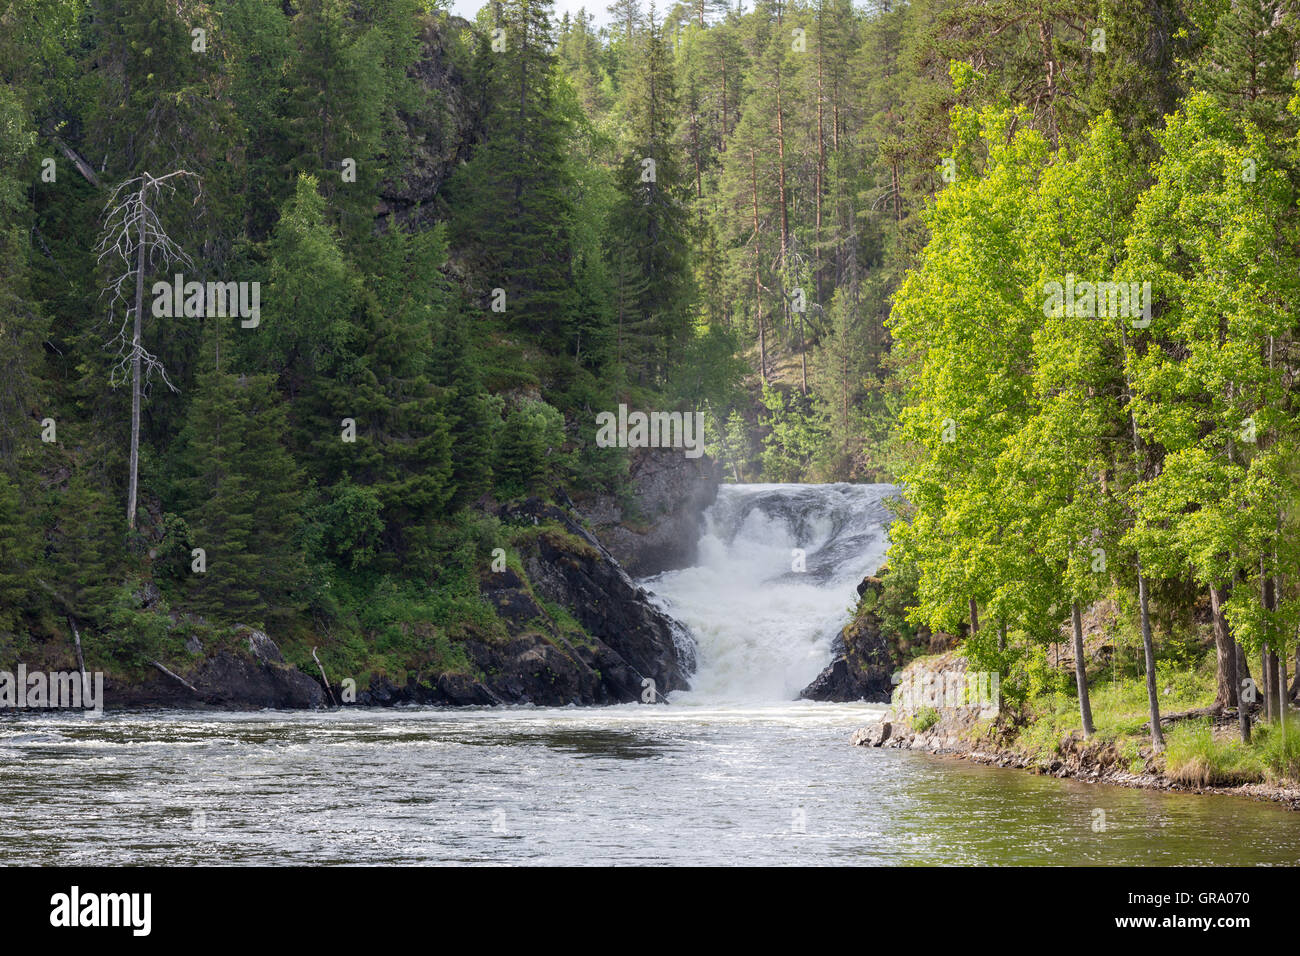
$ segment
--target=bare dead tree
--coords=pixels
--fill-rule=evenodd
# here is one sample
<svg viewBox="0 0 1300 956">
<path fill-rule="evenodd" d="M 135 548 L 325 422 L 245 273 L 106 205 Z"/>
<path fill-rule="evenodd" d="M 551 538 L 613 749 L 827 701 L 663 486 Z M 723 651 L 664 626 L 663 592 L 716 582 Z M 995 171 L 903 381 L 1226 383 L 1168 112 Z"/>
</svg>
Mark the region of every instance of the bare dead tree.
<svg viewBox="0 0 1300 956">
<path fill-rule="evenodd" d="M 129 380 L 132 388 L 132 402 L 127 513 L 128 527 L 136 528 L 141 396 L 153 375 L 157 374 L 170 390 L 177 391 L 160 360 L 142 346 L 142 328 L 145 274 L 181 264 L 192 265 L 192 259 L 168 236 L 157 213 L 164 193 L 174 193 L 178 182 L 193 178 L 197 191 L 202 191 L 198 176 L 179 169 L 159 178 L 145 172 L 114 187 L 105 205 L 104 228 L 95 249 L 99 265 L 119 263 L 122 269 L 100 292 L 109 296 L 109 323 L 120 314 L 114 334 L 104 346 L 115 348 L 117 360 L 110 373 L 110 385 L 115 388 Z"/>
</svg>

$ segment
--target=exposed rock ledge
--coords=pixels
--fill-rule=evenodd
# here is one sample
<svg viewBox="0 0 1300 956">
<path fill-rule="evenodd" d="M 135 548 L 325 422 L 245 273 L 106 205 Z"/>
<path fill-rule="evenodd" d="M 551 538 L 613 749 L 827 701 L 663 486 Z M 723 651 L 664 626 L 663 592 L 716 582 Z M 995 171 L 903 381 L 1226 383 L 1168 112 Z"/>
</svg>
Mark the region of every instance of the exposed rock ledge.
<svg viewBox="0 0 1300 956">
<path fill-rule="evenodd" d="M 320 682 L 285 662 L 278 646 L 266 633 L 244 627 L 239 633 L 248 646 L 234 651 L 222 649 L 206 657 L 196 638 L 191 637 L 188 649 L 198 660 L 189 667 L 178 666 L 167 674 L 160 669 L 141 681 L 121 682 L 108 678 L 105 682 L 105 703 L 112 709 L 148 706 L 236 709 L 289 708 L 315 708 L 326 704 L 326 695 Z"/>
<path fill-rule="evenodd" d="M 717 495 L 718 468 L 709 458 L 688 459 L 678 450 L 644 450 L 633 456 L 631 473 L 636 522 L 610 497 L 590 499 L 570 512 L 534 499 L 500 510 L 503 519 L 562 529 L 559 533 L 539 533 L 520 553 L 523 575 L 512 569 L 483 575 L 479 592 L 496 610 L 508 636 L 470 637 L 457 641 L 469 662 L 468 672 L 414 673 L 397 682 L 381 674 L 356 690 L 356 704 L 496 705 L 500 704 L 583 705 L 663 699 L 663 695 L 687 687 L 695 665 L 693 639 L 680 624 L 657 608 L 631 577 L 686 566 L 694 560 L 701 516 Z M 256 709 L 322 707 L 332 702 L 317 674 L 288 664 L 270 636 L 245 627 L 234 646 L 205 647 L 192 635 L 180 660 L 170 659 L 131 679 L 106 678 L 104 695 L 110 708 L 171 707 Z M 140 599 L 146 609 L 156 605 L 161 595 L 149 584 Z M 561 609 L 581 626 L 557 618 L 548 607 Z M 596 535 L 575 520 L 575 513 L 593 524 Z M 342 700 L 342 686 L 329 687 L 335 701 Z"/>
<path fill-rule="evenodd" d="M 646 679 L 653 681 L 653 702 L 661 702 L 663 694 L 686 687 L 694 665 L 694 643 L 682 626 L 654 606 L 603 545 L 564 511 L 534 498 L 502 512 L 502 517 L 524 524 L 559 525 L 563 533 L 543 531 L 520 554 L 527 578 L 510 569 L 486 575 L 480 589 L 510 633 L 506 641 L 472 639 L 461 642 L 478 675 L 452 674 L 434 675 L 424 681 L 414 678 L 399 688 L 381 677 L 356 696 L 359 704 L 425 703 L 430 704 L 477 705 L 510 703 L 551 706 L 651 701 Z M 542 602 L 558 605 L 572 615 L 585 633 L 575 634 L 554 618 Z"/>
</svg>

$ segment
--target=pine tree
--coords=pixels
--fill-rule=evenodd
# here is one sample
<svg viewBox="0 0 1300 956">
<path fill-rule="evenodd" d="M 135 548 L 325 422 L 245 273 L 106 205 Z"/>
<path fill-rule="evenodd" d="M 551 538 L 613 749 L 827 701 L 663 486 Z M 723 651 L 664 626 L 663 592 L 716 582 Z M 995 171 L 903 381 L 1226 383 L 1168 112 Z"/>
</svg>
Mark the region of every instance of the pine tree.
<svg viewBox="0 0 1300 956">
<path fill-rule="evenodd" d="M 431 374 L 434 382 L 441 390 L 441 414 L 447 423 L 453 456 L 451 480 L 454 490 L 447 507 L 454 509 L 465 507 L 477 500 L 490 486 L 495 431 L 500 424 L 500 417 L 481 379 L 473 343 L 465 328 L 468 319 L 458 311 L 447 313 L 440 324 L 432 355 Z"/>
<path fill-rule="evenodd" d="M 1264 130 L 1280 139 L 1296 129 L 1294 118 L 1286 109 L 1293 92 L 1294 66 L 1299 53 L 1296 14 L 1292 4 L 1278 0 L 1233 0 L 1223 6 L 1210 38 L 1191 68 L 1191 81 L 1196 88 L 1208 92 L 1222 106 L 1242 114 Z"/>
<path fill-rule="evenodd" d="M 27 510 L 23 508 L 20 488 L 7 476 L 0 471 L 0 631 L 17 631 L 23 610 L 29 606 L 35 592 L 36 558 L 35 538 Z"/>
<path fill-rule="evenodd" d="M 441 398 L 430 377 L 430 356 L 434 347 L 435 303 L 442 295 L 439 269 L 446 254 L 440 230 L 411 235 L 394 226 L 379 240 L 375 274 L 362 287 L 358 312 L 332 358 L 331 366 L 316 378 L 297 415 L 317 477 L 327 486 L 345 477 L 377 494 L 385 525 L 384 554 L 398 561 L 406 556 L 406 529 L 417 527 L 442 514 L 453 494 L 450 434 Z"/>
</svg>

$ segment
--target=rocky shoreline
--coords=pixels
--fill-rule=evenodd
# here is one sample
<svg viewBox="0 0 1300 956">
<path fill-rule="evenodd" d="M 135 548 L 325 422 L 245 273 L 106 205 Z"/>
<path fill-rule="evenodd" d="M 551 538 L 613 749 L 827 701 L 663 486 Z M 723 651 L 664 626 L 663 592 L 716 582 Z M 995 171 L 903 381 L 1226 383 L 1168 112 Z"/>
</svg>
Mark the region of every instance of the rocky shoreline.
<svg viewBox="0 0 1300 956">
<path fill-rule="evenodd" d="M 1113 741 L 1085 740 L 1073 733 L 1061 740 L 1054 754 L 1029 754 L 1010 744 L 1015 732 L 1000 718 L 991 721 L 983 718 L 979 704 L 956 707 L 926 708 L 924 704 L 896 694 L 890 709 L 880 720 L 856 730 L 849 740 L 855 746 L 912 750 L 997 767 L 1026 770 L 1037 774 L 1140 789 L 1241 796 L 1278 803 L 1290 810 L 1300 810 L 1300 790 L 1269 783 L 1248 783 L 1233 787 L 1184 785 L 1163 773 L 1149 747 L 1138 749 L 1142 769 L 1138 773 Z M 901 673 L 904 685 L 920 676 L 959 673 L 966 671 L 966 659 L 952 652 L 914 660 Z M 926 726 L 926 710 L 935 721 Z"/>
</svg>

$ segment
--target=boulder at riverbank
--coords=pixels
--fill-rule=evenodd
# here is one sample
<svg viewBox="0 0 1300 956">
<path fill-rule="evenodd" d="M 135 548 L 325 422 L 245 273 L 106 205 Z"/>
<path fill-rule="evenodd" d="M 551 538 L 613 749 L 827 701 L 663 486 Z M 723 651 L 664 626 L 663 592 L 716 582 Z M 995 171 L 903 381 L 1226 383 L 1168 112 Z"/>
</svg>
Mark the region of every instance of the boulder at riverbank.
<svg viewBox="0 0 1300 956">
<path fill-rule="evenodd" d="M 326 695 L 321 683 L 286 662 L 277 644 L 264 632 L 250 628 L 237 628 L 232 645 L 205 652 L 202 643 L 192 637 L 189 644 L 190 661 L 169 666 L 155 664 L 153 672 L 140 681 L 110 676 L 105 679 L 105 706 L 109 709 L 155 706 L 227 709 L 287 709 L 320 707 L 326 703 Z"/>
</svg>

